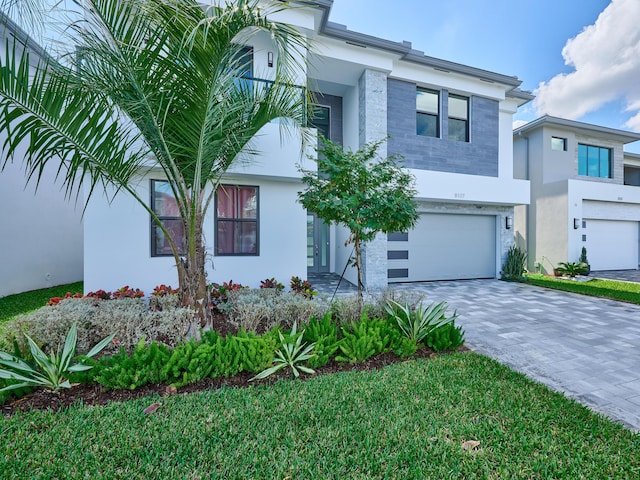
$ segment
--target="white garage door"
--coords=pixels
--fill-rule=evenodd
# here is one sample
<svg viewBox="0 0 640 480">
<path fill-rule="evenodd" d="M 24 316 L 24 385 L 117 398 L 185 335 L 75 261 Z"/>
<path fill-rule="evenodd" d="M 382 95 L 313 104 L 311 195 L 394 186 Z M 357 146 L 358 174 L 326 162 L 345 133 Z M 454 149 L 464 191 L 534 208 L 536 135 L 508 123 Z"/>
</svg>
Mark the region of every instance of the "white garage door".
<svg viewBox="0 0 640 480">
<path fill-rule="evenodd" d="M 389 234 L 388 249 L 388 275 L 391 282 L 486 278 L 496 278 L 496 216 L 441 214 L 422 214 L 415 228 L 406 234 Z"/>
<path fill-rule="evenodd" d="M 592 270 L 605 270 L 634 269 L 638 268 L 639 234 L 639 223 L 630 221 L 604 220 L 587 219 L 585 228 L 587 255 Z"/>
</svg>

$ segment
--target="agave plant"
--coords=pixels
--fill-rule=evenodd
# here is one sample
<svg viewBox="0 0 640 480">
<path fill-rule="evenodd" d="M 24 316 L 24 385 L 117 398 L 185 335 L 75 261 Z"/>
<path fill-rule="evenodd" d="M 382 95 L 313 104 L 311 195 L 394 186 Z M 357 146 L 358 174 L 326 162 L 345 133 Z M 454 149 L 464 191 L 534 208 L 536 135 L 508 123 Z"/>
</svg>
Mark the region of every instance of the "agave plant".
<svg viewBox="0 0 640 480">
<path fill-rule="evenodd" d="M 35 366 L 20 358 L 0 351 L 0 379 L 13 380 L 20 382 L 11 384 L 1 389 L 0 392 L 24 387 L 41 386 L 57 391 L 62 388 L 71 388 L 68 378 L 69 373 L 91 370 L 92 366 L 79 363 L 71 364 L 75 354 L 77 342 L 77 326 L 73 324 L 66 337 L 62 351 L 52 351 L 49 355 L 45 354 L 29 335 L 25 334 Z M 104 349 L 113 339 L 115 333 L 104 339 L 92 348 L 85 356 L 92 357 Z"/>
<path fill-rule="evenodd" d="M 295 341 L 286 341 L 281 332 L 278 331 L 282 347 L 276 351 L 276 358 L 272 361 L 275 365 L 266 369 L 249 380 L 255 380 L 265 378 L 286 367 L 290 368 L 297 379 L 301 372 L 311 374 L 315 374 L 314 370 L 301 364 L 316 355 L 312 353 L 315 346 L 315 342 L 308 345 L 302 342 L 304 333 L 304 330 L 297 335 L 297 323 L 294 322 L 290 335 L 291 339 L 295 339 Z"/>
<path fill-rule="evenodd" d="M 434 302 L 427 306 L 422 302 L 417 305 L 413 311 L 409 305 L 403 305 L 390 299 L 385 307 L 388 314 L 397 321 L 399 327 L 406 337 L 417 342 L 422 342 L 434 330 L 446 324 L 453 323 L 458 316 L 455 311 L 451 317 L 446 317 L 447 303 L 443 301 L 437 304 Z"/>
</svg>

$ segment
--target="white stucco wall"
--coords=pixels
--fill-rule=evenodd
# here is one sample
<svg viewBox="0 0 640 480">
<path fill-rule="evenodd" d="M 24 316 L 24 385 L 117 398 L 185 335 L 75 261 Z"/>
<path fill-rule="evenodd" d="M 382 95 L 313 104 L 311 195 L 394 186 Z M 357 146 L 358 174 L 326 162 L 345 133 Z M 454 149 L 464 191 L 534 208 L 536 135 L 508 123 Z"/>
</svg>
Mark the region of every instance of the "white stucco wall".
<svg viewBox="0 0 640 480">
<path fill-rule="evenodd" d="M 259 256 L 213 256 L 214 236 L 214 214 L 212 206 L 205 220 L 205 241 L 208 253 L 207 264 L 208 281 L 221 283 L 230 280 L 257 288 L 262 280 L 273 277 L 287 285 L 291 276 L 296 275 L 306 279 L 306 213 L 296 199 L 301 186 L 299 182 L 270 180 L 265 178 L 245 176 L 241 178 L 225 178 L 224 183 L 259 186 Z M 128 195 L 122 193 L 110 204 L 101 196 L 92 199 L 86 214 L 85 229 L 85 291 L 93 291 L 98 289 L 113 290 L 126 285 L 141 289 L 149 294 L 155 286 L 163 283 L 177 286 L 177 276 L 173 257 L 151 257 L 150 220 L 148 213 Z M 150 175 L 140 179 L 136 190 L 143 198 L 150 198 L 150 179 L 162 179 L 161 175 Z"/>
<path fill-rule="evenodd" d="M 4 171 L 0 172 L 0 225 L 2 225 L 0 237 L 0 297 L 21 292 L 64 284 L 83 280 L 83 260 L 82 197 L 79 204 L 75 205 L 75 198 L 67 200 L 59 183 L 54 182 L 56 168 L 52 165 L 46 169 L 37 192 L 33 181 L 26 185 L 26 176 L 17 159 L 16 163 L 7 165 Z"/>
</svg>

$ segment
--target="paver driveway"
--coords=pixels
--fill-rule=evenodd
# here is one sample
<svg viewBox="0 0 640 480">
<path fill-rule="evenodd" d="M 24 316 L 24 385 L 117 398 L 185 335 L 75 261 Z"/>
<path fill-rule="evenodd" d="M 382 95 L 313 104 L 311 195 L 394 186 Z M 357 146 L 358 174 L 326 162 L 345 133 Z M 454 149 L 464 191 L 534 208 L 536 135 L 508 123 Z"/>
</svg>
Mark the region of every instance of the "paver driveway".
<svg viewBox="0 0 640 480">
<path fill-rule="evenodd" d="M 640 431 L 640 306 L 526 285 L 495 280 L 471 280 L 398 285 L 393 288 L 415 290 L 426 293 L 426 300 L 445 300 L 461 314 L 457 322 L 464 327 L 468 346 L 474 350 L 496 359 L 622 423 L 636 431 Z"/>
</svg>

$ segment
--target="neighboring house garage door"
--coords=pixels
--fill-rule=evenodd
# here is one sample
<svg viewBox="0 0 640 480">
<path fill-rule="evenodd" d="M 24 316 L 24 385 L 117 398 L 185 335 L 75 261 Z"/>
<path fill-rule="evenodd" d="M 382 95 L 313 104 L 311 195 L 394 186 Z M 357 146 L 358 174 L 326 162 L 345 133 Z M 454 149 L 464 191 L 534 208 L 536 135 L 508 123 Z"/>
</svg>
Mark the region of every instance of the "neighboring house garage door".
<svg viewBox="0 0 640 480">
<path fill-rule="evenodd" d="M 489 278 L 496 278 L 496 217 L 487 215 L 422 214 L 415 228 L 407 234 L 393 234 L 388 237 L 388 254 L 389 282 L 425 281 L 434 280 Z"/>
<path fill-rule="evenodd" d="M 630 221 L 603 220 L 586 219 L 586 240 L 587 256 L 592 270 L 605 270 L 634 269 L 638 268 L 639 234 L 639 223 Z"/>
</svg>

